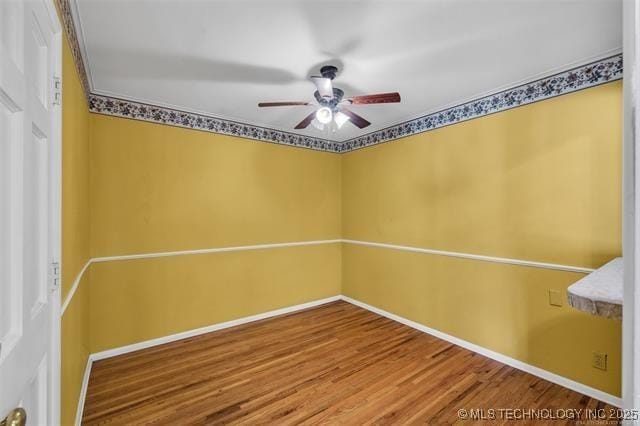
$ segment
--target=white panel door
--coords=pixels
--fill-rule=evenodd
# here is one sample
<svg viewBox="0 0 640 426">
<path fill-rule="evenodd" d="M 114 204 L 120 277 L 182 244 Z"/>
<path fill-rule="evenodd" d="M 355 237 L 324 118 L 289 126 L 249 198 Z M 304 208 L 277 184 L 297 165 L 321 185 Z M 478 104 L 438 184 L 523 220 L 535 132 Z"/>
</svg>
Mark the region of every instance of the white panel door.
<svg viewBox="0 0 640 426">
<path fill-rule="evenodd" d="M 58 286 L 60 242 L 60 193 L 59 189 L 60 157 L 60 108 L 57 103 L 55 76 L 58 72 L 60 61 L 60 27 L 51 0 L 0 0 L 0 420 L 18 406 L 26 409 L 28 425 L 59 424 L 59 291 Z"/>
</svg>

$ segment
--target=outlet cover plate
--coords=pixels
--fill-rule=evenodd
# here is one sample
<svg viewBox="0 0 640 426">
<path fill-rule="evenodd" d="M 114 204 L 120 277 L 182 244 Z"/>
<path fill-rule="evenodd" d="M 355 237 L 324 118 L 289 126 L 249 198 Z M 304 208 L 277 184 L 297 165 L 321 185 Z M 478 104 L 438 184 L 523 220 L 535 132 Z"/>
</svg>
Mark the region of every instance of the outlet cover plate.
<svg viewBox="0 0 640 426">
<path fill-rule="evenodd" d="M 607 353 L 593 352 L 592 362 L 592 366 L 595 368 L 605 371 L 607 370 Z"/>
<path fill-rule="evenodd" d="M 558 290 L 549 289 L 549 303 L 551 306 L 555 306 L 559 307 L 563 306 L 563 300 L 562 293 Z"/>
</svg>

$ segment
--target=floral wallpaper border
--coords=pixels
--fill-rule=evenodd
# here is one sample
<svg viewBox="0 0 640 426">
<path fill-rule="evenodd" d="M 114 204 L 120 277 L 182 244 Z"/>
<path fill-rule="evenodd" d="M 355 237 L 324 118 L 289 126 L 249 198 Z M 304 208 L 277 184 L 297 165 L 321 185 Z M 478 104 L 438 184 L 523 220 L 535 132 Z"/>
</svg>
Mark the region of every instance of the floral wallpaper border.
<svg viewBox="0 0 640 426">
<path fill-rule="evenodd" d="M 334 141 L 236 122 L 211 116 L 198 114 L 95 94 L 91 92 L 71 10 L 70 0 L 55 0 L 70 44 L 73 56 L 80 79 L 88 98 L 90 111 L 97 113 L 122 117 L 217 133 L 284 145 L 337 153 L 343 153 L 379 144 L 517 107 L 621 79 L 623 71 L 623 59 L 621 54 L 583 65 L 462 104 L 341 142 Z"/>
<path fill-rule="evenodd" d="M 466 103 L 408 121 L 358 137 L 343 142 L 341 152 L 347 152 L 446 126 L 532 103 L 621 79 L 623 74 L 623 62 L 622 53 L 614 56 L 571 69 L 560 73 L 477 99 Z"/>
<path fill-rule="evenodd" d="M 331 152 L 340 152 L 341 142 L 337 142 L 246 124 L 218 118 L 135 102 L 105 96 L 90 94 L 89 107 L 91 112 L 109 115 L 175 126 L 216 133 L 278 144 Z"/>
</svg>

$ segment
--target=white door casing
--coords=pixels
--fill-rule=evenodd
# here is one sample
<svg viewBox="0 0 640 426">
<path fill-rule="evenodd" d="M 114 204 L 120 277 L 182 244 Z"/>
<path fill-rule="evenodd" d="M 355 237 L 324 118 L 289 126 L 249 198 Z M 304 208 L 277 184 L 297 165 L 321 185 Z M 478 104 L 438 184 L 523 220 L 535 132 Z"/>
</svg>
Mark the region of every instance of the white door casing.
<svg viewBox="0 0 640 426">
<path fill-rule="evenodd" d="M 638 280 L 640 269 L 640 174 L 638 169 L 640 162 L 639 137 L 638 132 L 640 121 L 640 0 L 625 0 L 623 4 L 623 49 L 624 61 L 623 94 L 623 214 L 622 222 L 623 228 L 624 293 L 623 298 L 622 386 L 623 408 L 635 415 L 640 409 L 640 287 Z M 623 424 L 640 424 L 640 420 L 634 420 L 633 415 Z"/>
<path fill-rule="evenodd" d="M 26 409 L 28 425 L 59 424 L 60 344 L 60 286 L 60 150 L 61 110 L 56 93 L 60 88 L 55 82 L 61 67 L 61 29 L 52 0 L 0 0 L 0 420 L 12 409 L 19 405 Z"/>
</svg>

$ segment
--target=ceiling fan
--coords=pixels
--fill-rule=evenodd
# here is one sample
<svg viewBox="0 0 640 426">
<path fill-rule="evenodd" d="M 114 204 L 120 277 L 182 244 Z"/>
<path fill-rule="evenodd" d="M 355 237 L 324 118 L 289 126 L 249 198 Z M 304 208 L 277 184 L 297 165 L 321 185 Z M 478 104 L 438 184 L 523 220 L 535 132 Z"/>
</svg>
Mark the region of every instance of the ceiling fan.
<svg viewBox="0 0 640 426">
<path fill-rule="evenodd" d="M 344 106 L 347 105 L 391 103 L 401 102 L 400 94 L 396 92 L 356 96 L 345 98 L 343 90 L 333 86 L 332 81 L 335 77 L 338 70 L 335 66 L 327 65 L 320 69 L 321 76 L 314 76 L 310 77 L 317 89 L 314 94 L 319 107 L 296 125 L 294 129 L 304 129 L 310 124 L 321 130 L 327 125 L 334 123 L 337 128 L 341 128 L 345 122 L 350 121 L 356 126 L 361 129 L 371 125 L 369 121 Z M 311 102 L 299 101 L 265 102 L 258 103 L 258 107 L 303 106 L 315 105 Z"/>
</svg>

